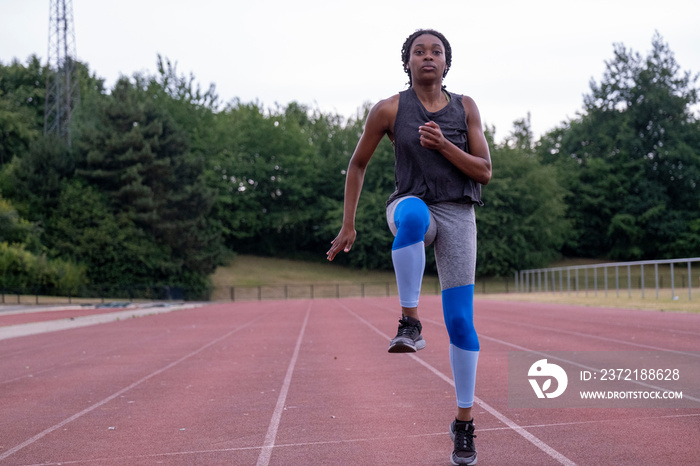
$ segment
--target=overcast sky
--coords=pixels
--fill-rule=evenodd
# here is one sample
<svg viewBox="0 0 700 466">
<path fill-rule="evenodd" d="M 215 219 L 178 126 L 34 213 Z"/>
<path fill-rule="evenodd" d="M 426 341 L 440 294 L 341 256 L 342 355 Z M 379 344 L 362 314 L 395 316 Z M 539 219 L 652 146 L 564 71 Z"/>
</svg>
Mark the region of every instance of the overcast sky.
<svg viewBox="0 0 700 466">
<path fill-rule="evenodd" d="M 454 62 L 445 82 L 449 90 L 475 98 L 485 124 L 495 125 L 498 140 L 511 132 L 513 121 L 531 114 L 532 129 L 538 136 L 580 112 L 591 78 L 599 82 L 618 42 L 645 55 L 650 49 L 653 36 L 657 30 L 669 45 L 682 69 L 700 73 L 700 0 L 598 0 L 578 1 L 558 0 L 424 1 L 402 0 L 355 0 L 348 2 L 325 0 L 231 0 L 122 0 L 116 1 L 72 0 L 77 56 L 111 88 L 118 76 L 139 72 L 155 73 L 158 53 L 176 63 L 179 74 L 193 74 L 204 90 L 213 82 L 222 101 L 257 102 L 267 109 L 294 101 L 324 111 L 353 117 L 365 101 L 373 103 L 405 88 L 406 80 L 399 56 L 404 38 L 420 27 L 440 30 L 452 44 Z M 0 0 L 0 63 L 9 64 L 15 57 L 23 62 L 33 53 L 46 63 L 48 46 L 49 0 Z"/>
</svg>

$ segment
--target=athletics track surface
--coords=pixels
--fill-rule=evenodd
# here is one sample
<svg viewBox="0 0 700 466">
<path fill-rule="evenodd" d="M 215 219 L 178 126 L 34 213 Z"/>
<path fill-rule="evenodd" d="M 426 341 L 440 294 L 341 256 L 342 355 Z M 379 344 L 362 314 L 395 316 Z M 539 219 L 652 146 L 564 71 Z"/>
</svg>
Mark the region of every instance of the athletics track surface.
<svg viewBox="0 0 700 466">
<path fill-rule="evenodd" d="M 72 310 L 27 313 L 0 308 L 0 465 L 220 465 L 391 465 L 395 464 L 448 465 L 452 445 L 446 430 L 454 414 L 454 392 L 448 358 L 448 343 L 439 296 L 421 297 L 421 316 L 427 348 L 414 355 L 386 353 L 388 340 L 395 334 L 398 318 L 396 298 L 362 298 L 221 303 L 181 309 L 174 307 L 145 310 L 147 315 L 135 318 L 136 311 Z M 669 350 L 697 352 L 700 348 L 700 315 L 483 300 L 475 300 L 475 321 L 481 344 L 474 412 L 480 465 L 587 465 L 700 464 L 700 409 L 509 409 L 507 397 L 508 351 Z M 87 314 L 102 314 L 80 328 Z M 55 323 L 72 328 L 56 330 Z"/>
</svg>

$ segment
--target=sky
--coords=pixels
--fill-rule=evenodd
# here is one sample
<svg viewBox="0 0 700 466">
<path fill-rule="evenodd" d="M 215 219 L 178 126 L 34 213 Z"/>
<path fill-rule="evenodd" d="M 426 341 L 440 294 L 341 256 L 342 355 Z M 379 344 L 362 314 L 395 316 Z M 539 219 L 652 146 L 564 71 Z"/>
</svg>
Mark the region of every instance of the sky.
<svg viewBox="0 0 700 466">
<path fill-rule="evenodd" d="M 652 38 L 657 31 L 669 45 L 682 71 L 700 72 L 700 2 L 696 0 L 586 0 L 506 0 L 474 1 L 354 0 L 350 2 L 323 0 L 228 0 L 125 0 L 115 1 L 72 0 L 77 58 L 111 88 L 120 75 L 131 76 L 138 71 L 155 75 L 158 54 L 176 64 L 178 75 L 193 75 L 203 90 L 214 84 L 221 101 L 226 104 L 236 98 L 245 103 L 256 102 L 266 110 L 296 102 L 325 113 L 335 113 L 354 118 L 365 103 L 373 104 L 406 88 L 407 79 L 399 56 L 404 39 L 418 28 L 433 28 L 443 33 L 452 45 L 453 65 L 444 82 L 449 91 L 474 97 L 485 125 L 495 127 L 497 140 L 511 133 L 514 121 L 530 116 L 531 127 L 536 137 L 575 117 L 583 108 L 583 96 L 590 93 L 590 82 L 602 80 L 606 61 L 612 60 L 615 43 L 645 55 L 651 48 Z M 49 0 L 0 0 L 0 62 L 5 64 L 37 55 L 44 64 L 48 54 Z"/>
</svg>

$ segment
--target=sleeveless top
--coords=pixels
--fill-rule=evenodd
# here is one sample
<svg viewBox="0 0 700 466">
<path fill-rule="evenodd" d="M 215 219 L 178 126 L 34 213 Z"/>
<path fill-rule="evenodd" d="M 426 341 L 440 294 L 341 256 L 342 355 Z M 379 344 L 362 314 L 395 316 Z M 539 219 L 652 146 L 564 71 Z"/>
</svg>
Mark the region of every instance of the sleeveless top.
<svg viewBox="0 0 700 466">
<path fill-rule="evenodd" d="M 388 199 L 387 205 L 398 198 L 410 195 L 420 198 L 428 205 L 443 202 L 484 205 L 481 199 L 481 185 L 463 173 L 442 155 L 438 151 L 421 146 L 418 128 L 429 121 L 433 121 L 438 124 L 445 138 L 464 151 L 469 152 L 466 117 L 461 95 L 449 93 L 450 99 L 447 106 L 436 112 L 428 112 L 418 98 L 413 89 L 410 88 L 399 93 L 399 104 L 394 126 L 395 178 L 395 190 Z"/>
</svg>

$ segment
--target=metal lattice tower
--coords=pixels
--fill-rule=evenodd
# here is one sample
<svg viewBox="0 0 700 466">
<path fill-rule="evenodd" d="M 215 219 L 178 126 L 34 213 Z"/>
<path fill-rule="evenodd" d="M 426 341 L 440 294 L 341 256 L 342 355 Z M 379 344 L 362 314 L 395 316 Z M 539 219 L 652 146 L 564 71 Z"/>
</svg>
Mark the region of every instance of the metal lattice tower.
<svg viewBox="0 0 700 466">
<path fill-rule="evenodd" d="M 70 145 L 71 141 L 69 127 L 72 112 L 79 100 L 79 88 L 75 64 L 76 60 L 75 37 L 73 22 L 73 15 L 72 0 L 50 0 L 49 36 L 48 51 L 48 69 L 46 87 L 44 134 L 56 134 L 63 139 Z"/>
</svg>

